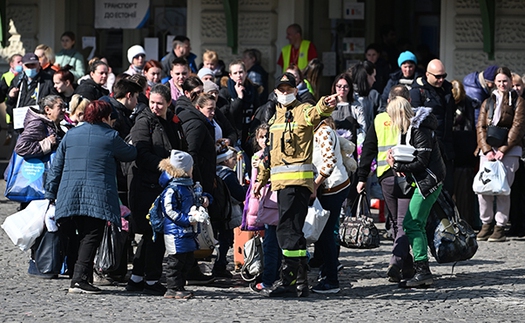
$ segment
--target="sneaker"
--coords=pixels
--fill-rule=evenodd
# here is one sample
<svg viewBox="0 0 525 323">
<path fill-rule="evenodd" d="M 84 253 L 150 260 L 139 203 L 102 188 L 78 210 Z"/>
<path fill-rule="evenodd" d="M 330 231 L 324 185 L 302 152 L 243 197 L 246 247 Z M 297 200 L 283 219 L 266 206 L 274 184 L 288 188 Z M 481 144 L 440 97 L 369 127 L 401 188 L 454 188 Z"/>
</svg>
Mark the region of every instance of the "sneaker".
<svg viewBox="0 0 525 323">
<path fill-rule="evenodd" d="M 85 294 L 83 293 L 90 294 L 97 294 L 102 292 L 102 290 L 92 285 L 86 281 L 82 281 L 78 282 L 72 282 L 70 287 L 68 291 L 69 293 L 80 294 Z"/>
<path fill-rule="evenodd" d="M 58 278 L 58 275 L 54 274 L 47 274 L 41 273 L 38 269 L 34 260 L 32 259 L 29 260 L 28 274 L 33 277 L 43 279 L 54 279 Z"/>
<path fill-rule="evenodd" d="M 164 298 L 175 299 L 188 299 L 193 297 L 194 296 L 193 292 L 189 291 L 186 291 L 182 286 L 181 288 L 175 289 L 167 289 L 165 295 L 164 293 Z"/>
<path fill-rule="evenodd" d="M 489 242 L 502 242 L 506 241 L 505 230 L 506 229 L 502 226 L 498 226 L 496 225 L 493 232 L 487 240 Z"/>
<path fill-rule="evenodd" d="M 137 283 L 130 279 L 130 281 L 129 279 L 125 288 L 128 292 L 142 292 L 144 289 L 144 280 L 141 281 Z"/>
<path fill-rule="evenodd" d="M 388 281 L 390 282 L 394 282 L 398 283 L 401 281 L 402 277 L 401 269 L 397 265 L 393 264 L 392 264 L 388 266 L 387 273 Z"/>
<path fill-rule="evenodd" d="M 264 290 L 271 288 L 269 287 L 268 287 L 261 282 L 262 283 L 259 283 L 253 282 L 249 284 L 250 289 L 253 291 L 258 293 L 263 291 Z"/>
<path fill-rule="evenodd" d="M 225 278 L 232 279 L 233 277 L 232 273 L 229 270 L 225 269 L 213 269 L 212 272 L 213 277 L 221 278 Z"/>
<path fill-rule="evenodd" d="M 191 275 L 188 275 L 187 280 L 187 285 L 205 285 L 210 283 L 214 281 L 215 277 L 211 275 L 206 275 L 199 271 L 194 273 L 190 276 Z"/>
<path fill-rule="evenodd" d="M 144 284 L 144 288 L 142 292 L 142 293 L 155 296 L 162 296 L 166 294 L 167 288 L 159 282 L 158 281 L 151 285 L 150 285 L 146 283 Z"/>
<path fill-rule="evenodd" d="M 320 282 L 319 284 L 312 288 L 312 291 L 315 293 L 326 294 L 334 294 L 339 292 L 340 290 L 339 286 L 337 285 L 332 285 L 328 283 L 324 282 Z"/>
</svg>

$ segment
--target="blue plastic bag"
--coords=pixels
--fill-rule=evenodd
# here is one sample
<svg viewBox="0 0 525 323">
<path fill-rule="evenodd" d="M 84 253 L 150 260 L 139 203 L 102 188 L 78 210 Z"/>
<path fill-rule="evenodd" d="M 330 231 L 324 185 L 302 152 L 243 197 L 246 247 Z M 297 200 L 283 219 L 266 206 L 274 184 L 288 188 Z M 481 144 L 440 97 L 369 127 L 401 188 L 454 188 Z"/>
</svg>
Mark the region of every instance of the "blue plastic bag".
<svg viewBox="0 0 525 323">
<path fill-rule="evenodd" d="M 40 200 L 45 198 L 45 189 L 44 189 L 46 174 L 50 167 L 55 154 L 54 152 L 43 157 L 37 158 L 24 158 L 13 152 L 10 162 L 4 175 L 7 183 L 6 184 L 5 197 L 13 201 L 22 202 L 29 202 L 33 200 Z"/>
</svg>

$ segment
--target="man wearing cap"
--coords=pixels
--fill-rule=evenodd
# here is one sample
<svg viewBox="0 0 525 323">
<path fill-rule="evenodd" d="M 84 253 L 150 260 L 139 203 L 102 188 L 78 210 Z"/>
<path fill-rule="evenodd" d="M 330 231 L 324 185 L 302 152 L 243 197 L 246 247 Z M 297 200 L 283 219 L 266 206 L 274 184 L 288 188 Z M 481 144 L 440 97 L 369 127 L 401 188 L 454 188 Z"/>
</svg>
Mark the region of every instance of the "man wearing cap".
<svg viewBox="0 0 525 323">
<path fill-rule="evenodd" d="M 452 196 L 454 192 L 453 188 L 454 186 L 454 159 L 455 155 L 452 134 L 453 123 L 456 109 L 456 105 L 452 93 L 452 84 L 446 80 L 447 74 L 444 64 L 439 59 L 434 59 L 429 62 L 425 76 L 417 78 L 413 84 L 410 93 L 411 103 L 412 107 L 419 107 L 423 106 L 432 108 L 432 112 L 437 117 L 438 125 L 435 134 L 439 140 L 441 153 L 446 166 L 446 175 L 444 187 Z"/>
<path fill-rule="evenodd" d="M 276 113 L 270 120 L 269 147 L 266 147 L 258 176 L 253 188 L 256 197 L 260 196 L 260 190 L 270 178 L 272 185 L 272 189 L 278 192 L 279 218 L 279 223 L 277 227 L 277 239 L 284 256 L 281 268 L 281 278 L 271 289 L 263 291 L 268 296 L 290 296 L 294 297 L 307 296 L 308 290 L 306 241 L 302 231 L 308 209 L 309 200 L 314 190 L 314 177 L 312 160 L 313 148 L 313 130 L 320 122 L 322 116 L 329 116 L 335 108 L 337 94 L 321 98 L 315 107 L 307 103 L 301 104 L 296 98 L 297 91 L 295 77 L 290 73 L 285 73 L 277 80 L 275 92 L 277 96 Z"/>
<path fill-rule="evenodd" d="M 38 57 L 33 53 L 27 53 L 22 57 L 23 69 L 23 73 L 20 73 L 14 78 L 8 91 L 8 96 L 6 102 L 6 113 L 10 116 L 10 120 L 12 120 L 13 110 L 15 108 L 27 106 L 36 105 L 40 99 L 48 95 L 54 94 L 58 95 L 54 86 L 53 80 L 51 76 L 45 73 L 41 72 L 41 67 Z"/>
<path fill-rule="evenodd" d="M 494 88 L 494 81 L 496 73 L 498 66 L 494 65 L 490 65 L 482 72 L 473 72 L 465 76 L 463 80 L 463 84 L 465 91 L 467 95 L 478 102 L 477 107 L 481 106 L 485 99 L 489 98 L 491 93 Z M 479 109 L 475 109 L 475 120 L 477 120 L 479 113 Z"/>
<path fill-rule="evenodd" d="M 400 70 L 390 74 L 390 77 L 385 87 L 381 97 L 384 106 L 386 107 L 389 94 L 392 87 L 398 84 L 401 84 L 406 86 L 408 90 L 410 90 L 415 79 L 423 75 L 423 71 L 417 68 L 417 58 L 411 51 L 406 51 L 401 53 L 399 57 L 397 62 Z"/>
<path fill-rule="evenodd" d="M 129 48 L 127 52 L 127 56 L 128 60 L 131 65 L 124 73 L 131 75 L 138 74 L 142 75 L 145 62 L 146 53 L 143 47 L 139 45 L 134 45 Z"/>
</svg>

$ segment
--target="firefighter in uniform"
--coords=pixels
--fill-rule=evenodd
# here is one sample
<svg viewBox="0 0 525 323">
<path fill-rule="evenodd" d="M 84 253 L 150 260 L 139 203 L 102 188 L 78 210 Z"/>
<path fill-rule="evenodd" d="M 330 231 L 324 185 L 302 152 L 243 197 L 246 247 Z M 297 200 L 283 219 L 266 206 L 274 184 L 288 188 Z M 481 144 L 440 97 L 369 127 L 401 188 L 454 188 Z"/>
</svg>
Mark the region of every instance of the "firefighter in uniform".
<svg viewBox="0 0 525 323">
<path fill-rule="evenodd" d="M 266 293 L 270 296 L 308 296 L 306 241 L 302 231 L 308 209 L 309 200 L 314 190 L 314 170 L 312 162 L 314 128 L 320 123 L 322 116 L 330 116 L 336 104 L 336 94 L 321 98 L 315 107 L 309 104 L 301 104 L 296 98 L 297 91 L 295 78 L 291 73 L 285 73 L 277 80 L 275 92 L 277 96 L 276 112 L 269 122 L 269 147 L 266 147 L 257 180 L 254 184 L 254 196 L 259 197 L 260 190 L 270 178 L 272 185 L 272 190 L 278 191 L 279 221 L 277 228 L 277 239 L 283 254 L 283 262 L 281 268 L 280 279 Z"/>
</svg>

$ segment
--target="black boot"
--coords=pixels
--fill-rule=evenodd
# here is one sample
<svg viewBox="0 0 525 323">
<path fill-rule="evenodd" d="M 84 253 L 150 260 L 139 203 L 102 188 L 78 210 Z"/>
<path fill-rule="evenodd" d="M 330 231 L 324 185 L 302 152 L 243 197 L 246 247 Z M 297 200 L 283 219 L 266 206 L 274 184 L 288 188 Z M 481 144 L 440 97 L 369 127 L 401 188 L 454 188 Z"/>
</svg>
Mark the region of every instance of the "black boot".
<svg viewBox="0 0 525 323">
<path fill-rule="evenodd" d="M 298 297 L 307 297 L 309 294 L 308 273 L 308 259 L 307 257 L 303 257 L 301 258 L 300 259 L 300 264 L 298 269 L 297 282 L 296 286 L 297 294 Z"/>
<path fill-rule="evenodd" d="M 74 273 L 72 278 L 70 287 L 68 291 L 70 293 L 100 293 L 102 290 L 94 286 L 89 282 L 89 275 L 91 275 L 91 280 L 93 275 L 92 270 L 82 265 L 76 264 L 75 265 Z"/>
<path fill-rule="evenodd" d="M 414 264 L 415 274 L 413 278 L 406 281 L 400 282 L 400 287 L 412 288 L 413 287 L 422 287 L 429 286 L 433 284 L 433 278 L 429 268 L 428 260 L 423 261 L 416 261 Z"/>
<path fill-rule="evenodd" d="M 271 289 L 264 293 L 266 296 L 273 297 L 297 297 L 297 274 L 299 269 L 300 263 L 300 258 L 296 258 L 284 257 L 281 268 L 280 275 L 280 279 L 276 282 L 274 284 Z"/>
<path fill-rule="evenodd" d="M 405 260 L 404 258 L 402 272 L 403 279 L 407 280 L 413 278 L 415 274 L 414 264 L 412 255 L 410 254 L 409 253 Z"/>
</svg>

